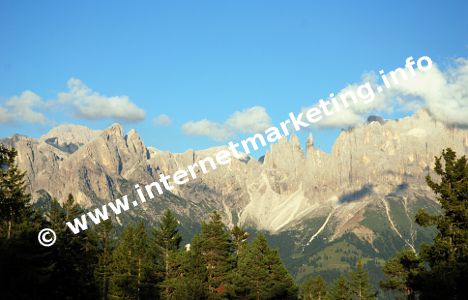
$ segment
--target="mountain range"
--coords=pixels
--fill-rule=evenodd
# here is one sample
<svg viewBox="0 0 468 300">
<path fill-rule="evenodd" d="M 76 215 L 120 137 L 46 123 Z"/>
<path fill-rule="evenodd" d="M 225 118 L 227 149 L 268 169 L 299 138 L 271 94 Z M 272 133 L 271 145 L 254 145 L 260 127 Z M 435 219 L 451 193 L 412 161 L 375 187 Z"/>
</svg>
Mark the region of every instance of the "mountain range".
<svg viewBox="0 0 468 300">
<path fill-rule="evenodd" d="M 425 183 L 425 177 L 432 174 L 434 159 L 445 148 L 450 147 L 460 155 L 468 153 L 468 130 L 437 121 L 424 109 L 411 116 L 393 120 L 385 120 L 379 117 L 370 117 L 366 123 L 341 131 L 330 154 L 316 147 L 311 133 L 303 149 L 298 137 L 283 138 L 275 144 L 258 160 L 248 156 L 216 169 L 172 190 L 116 218 L 118 223 L 124 224 L 130 220 L 141 219 L 150 225 L 155 225 L 166 208 L 173 210 L 179 218 L 182 231 L 189 241 L 200 221 L 204 219 L 214 210 L 219 212 L 228 226 L 241 225 L 251 231 L 264 231 L 272 244 L 278 248 L 288 268 L 299 281 L 312 272 L 330 278 L 352 266 L 360 256 L 376 281 L 380 278 L 379 264 L 403 247 L 417 249 L 421 243 L 430 241 L 434 235 L 434 230 L 419 227 L 413 221 L 414 215 L 419 208 L 438 211 L 439 207 L 432 192 Z M 52 197 L 63 201 L 71 192 L 80 205 L 87 209 L 103 204 L 127 194 L 135 197 L 134 184 L 147 184 L 158 179 L 160 173 L 170 174 L 222 149 L 218 147 L 198 151 L 188 150 L 183 153 L 174 153 L 147 146 L 134 129 L 125 134 L 121 125 L 115 124 L 103 130 L 93 130 L 79 125 L 60 125 L 37 139 L 21 135 L 4 138 L 0 142 L 18 149 L 18 166 L 26 172 L 27 185 L 36 205 L 46 205 Z"/>
</svg>

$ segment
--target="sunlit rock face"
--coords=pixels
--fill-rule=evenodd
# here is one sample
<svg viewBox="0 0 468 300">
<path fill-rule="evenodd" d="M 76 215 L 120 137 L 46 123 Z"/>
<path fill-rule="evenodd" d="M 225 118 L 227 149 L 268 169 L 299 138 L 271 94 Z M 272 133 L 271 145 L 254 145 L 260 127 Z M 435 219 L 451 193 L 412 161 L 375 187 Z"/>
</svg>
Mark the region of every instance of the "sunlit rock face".
<svg viewBox="0 0 468 300">
<path fill-rule="evenodd" d="M 260 161 L 253 159 L 233 159 L 230 164 L 218 167 L 206 174 L 198 173 L 198 178 L 148 202 L 132 213 L 151 222 L 156 222 L 165 208 L 170 208 L 187 221 L 198 221 L 214 210 L 218 210 L 229 225 L 240 224 L 277 233 L 287 230 L 302 230 L 309 240 L 319 230 L 327 230 L 332 240 L 347 232 L 353 232 L 364 240 L 371 241 L 376 231 L 361 224 L 365 214 L 369 209 L 379 210 L 392 222 L 392 211 L 387 202 L 388 197 L 394 195 L 404 199 L 406 207 L 412 207 L 419 197 L 434 198 L 425 183 L 425 176 L 429 174 L 434 162 L 434 156 L 439 155 L 442 149 L 450 147 L 460 154 L 466 154 L 468 149 L 468 130 L 449 126 L 433 119 L 424 109 L 412 116 L 397 120 L 387 120 L 374 116 L 364 124 L 340 133 L 330 154 L 323 152 L 315 146 L 314 138 L 310 134 L 303 149 L 297 136 L 281 139 L 269 149 Z M 83 207 L 90 208 L 105 203 L 126 194 L 132 194 L 135 184 L 145 185 L 159 179 L 161 173 L 169 175 L 207 156 L 212 156 L 224 147 L 212 148 L 200 151 L 189 150 L 183 153 L 173 153 L 146 146 L 134 129 L 125 134 L 122 126 L 115 124 L 109 128 L 99 131 L 76 125 L 64 125 L 53 129 L 39 139 L 16 135 L 1 141 L 19 150 L 18 166 L 27 172 L 27 184 L 35 200 L 44 192 L 62 201 L 71 193 Z M 303 225 L 317 218 L 324 221 L 319 226 L 309 230 Z M 399 229 L 396 224 L 394 230 L 404 238 Z"/>
</svg>

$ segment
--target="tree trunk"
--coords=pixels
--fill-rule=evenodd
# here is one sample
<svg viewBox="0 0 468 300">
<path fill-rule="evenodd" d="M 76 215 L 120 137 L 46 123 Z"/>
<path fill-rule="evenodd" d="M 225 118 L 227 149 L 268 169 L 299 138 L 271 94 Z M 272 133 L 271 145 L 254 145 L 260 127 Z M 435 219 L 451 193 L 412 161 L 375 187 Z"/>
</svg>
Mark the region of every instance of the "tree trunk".
<svg viewBox="0 0 468 300">
<path fill-rule="evenodd" d="M 8 222 L 7 240 L 9 240 L 11 238 L 12 222 L 10 219 Z"/>
<path fill-rule="evenodd" d="M 165 258 L 165 279 L 168 279 L 169 277 L 169 253 L 168 249 L 166 249 Z M 165 291 L 166 297 L 169 293 L 169 287 L 166 286 Z"/>
<path fill-rule="evenodd" d="M 109 280 L 108 278 L 104 278 L 102 294 L 103 296 L 103 300 L 108 300 L 108 292 Z"/>
<path fill-rule="evenodd" d="M 141 258 L 139 258 L 138 261 L 138 273 L 137 290 L 137 299 L 139 300 L 140 298 L 140 291 L 141 275 Z"/>
<path fill-rule="evenodd" d="M 256 294 L 257 292 L 256 300 L 260 300 L 259 284 L 258 279 L 257 278 L 256 283 Z"/>
</svg>

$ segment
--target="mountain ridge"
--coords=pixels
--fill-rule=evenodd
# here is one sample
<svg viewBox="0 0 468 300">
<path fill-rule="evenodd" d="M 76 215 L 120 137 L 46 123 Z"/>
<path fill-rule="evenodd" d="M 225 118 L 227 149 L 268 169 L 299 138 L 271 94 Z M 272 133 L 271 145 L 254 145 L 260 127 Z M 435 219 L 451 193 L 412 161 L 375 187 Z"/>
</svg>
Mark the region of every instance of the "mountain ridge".
<svg viewBox="0 0 468 300">
<path fill-rule="evenodd" d="M 374 264 L 401 247 L 418 248 L 419 244 L 430 237 L 431 232 L 413 225 L 412 216 L 421 207 L 436 211 L 438 207 L 431 191 L 425 184 L 425 176 L 431 173 L 434 159 L 445 147 L 450 147 L 462 156 L 468 153 L 468 130 L 449 126 L 433 119 L 427 111 L 421 111 L 413 115 L 397 120 L 382 120 L 378 118 L 340 133 L 330 153 L 326 153 L 315 147 L 313 137 L 310 133 L 303 149 L 297 136 L 281 139 L 267 151 L 262 159 L 232 159 L 231 163 L 204 174 L 199 173 L 196 179 L 163 194 L 126 214 L 120 214 L 116 221 L 122 224 L 132 219 L 141 219 L 150 224 L 156 224 L 163 211 L 168 207 L 177 214 L 183 227 L 190 233 L 194 223 L 206 218 L 211 211 L 217 210 L 229 226 L 238 225 L 267 232 L 272 240 L 292 241 L 282 254 L 289 262 L 288 266 L 299 279 L 313 271 L 310 267 L 327 257 L 335 257 L 326 251 L 338 245 L 347 245 L 364 255 Z M 88 209 L 101 205 L 127 194 L 135 198 L 134 184 L 144 185 L 158 179 L 160 173 L 171 174 L 223 148 L 223 146 L 201 150 L 188 150 L 182 153 L 173 153 L 146 146 L 135 129 L 125 134 L 120 124 L 114 124 L 104 130 L 96 131 L 70 126 L 53 130 L 39 139 L 16 135 L 1 142 L 18 149 L 18 166 L 26 172 L 27 183 L 35 201 L 45 194 L 63 200 L 72 192 L 79 204 Z M 334 265 L 342 267 L 347 264 L 335 260 Z M 70 132 L 69 128 L 78 128 L 78 132 Z M 352 257 L 338 258 L 350 262 Z M 282 241 L 277 246 L 284 247 Z"/>
</svg>

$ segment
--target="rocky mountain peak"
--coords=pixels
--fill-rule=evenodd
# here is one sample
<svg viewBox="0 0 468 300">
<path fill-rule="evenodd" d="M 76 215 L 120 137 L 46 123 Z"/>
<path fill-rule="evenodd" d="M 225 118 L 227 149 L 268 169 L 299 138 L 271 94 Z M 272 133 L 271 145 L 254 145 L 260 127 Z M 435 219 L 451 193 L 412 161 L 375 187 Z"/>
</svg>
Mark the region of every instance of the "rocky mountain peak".
<svg viewBox="0 0 468 300">
<path fill-rule="evenodd" d="M 129 151 L 133 153 L 141 156 L 143 154 L 147 156 L 149 159 L 149 152 L 146 147 L 143 141 L 140 137 L 135 129 L 131 129 L 124 138 L 129 149 Z"/>
<path fill-rule="evenodd" d="M 124 136 L 123 129 L 122 125 L 118 123 L 115 123 L 103 131 L 103 134 L 109 136 L 111 136 L 119 138 L 123 138 Z"/>
<path fill-rule="evenodd" d="M 87 127 L 80 125 L 67 124 L 63 124 L 53 128 L 47 133 L 39 138 L 40 141 L 44 141 L 48 139 L 56 138 L 58 144 L 72 143 L 75 144 L 84 144 L 90 141 L 99 135 L 102 132 L 99 130 L 93 130 Z"/>
<path fill-rule="evenodd" d="M 301 146 L 300 145 L 300 141 L 298 137 L 295 133 L 293 133 L 290 138 L 289 142 L 292 147 L 297 149 L 301 149 L 302 150 Z"/>
</svg>

